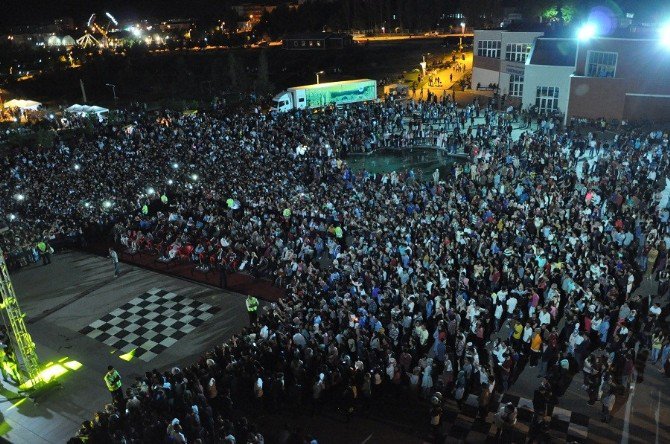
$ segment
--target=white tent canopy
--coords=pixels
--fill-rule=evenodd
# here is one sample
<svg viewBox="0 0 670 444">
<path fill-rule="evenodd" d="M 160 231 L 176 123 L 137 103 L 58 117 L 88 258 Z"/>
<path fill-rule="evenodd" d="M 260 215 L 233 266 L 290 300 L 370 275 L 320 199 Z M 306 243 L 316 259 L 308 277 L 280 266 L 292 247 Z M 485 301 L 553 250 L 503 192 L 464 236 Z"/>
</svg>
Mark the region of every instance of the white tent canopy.
<svg viewBox="0 0 670 444">
<path fill-rule="evenodd" d="M 22 110 L 37 110 L 42 104 L 38 102 L 30 100 L 14 99 L 4 103 L 4 108 L 18 108 Z"/>
<path fill-rule="evenodd" d="M 82 115 L 90 115 L 94 114 L 100 117 L 104 114 L 108 113 L 109 109 L 98 106 L 92 106 L 75 104 L 66 109 L 66 111 L 72 113 Z"/>
</svg>

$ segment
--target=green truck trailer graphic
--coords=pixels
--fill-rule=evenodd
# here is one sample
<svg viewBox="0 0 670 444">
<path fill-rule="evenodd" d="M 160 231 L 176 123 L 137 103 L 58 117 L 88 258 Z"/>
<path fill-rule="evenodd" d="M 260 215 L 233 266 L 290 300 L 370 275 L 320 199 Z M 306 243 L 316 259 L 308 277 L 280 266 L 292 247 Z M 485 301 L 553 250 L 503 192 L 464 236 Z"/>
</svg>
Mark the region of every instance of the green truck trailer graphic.
<svg viewBox="0 0 670 444">
<path fill-rule="evenodd" d="M 307 108 L 313 108 L 325 106 L 332 104 L 346 104 L 365 101 L 376 100 L 376 82 L 367 80 L 366 81 L 354 82 L 350 83 L 346 82 L 337 82 L 319 87 L 320 85 L 305 90 Z"/>
</svg>

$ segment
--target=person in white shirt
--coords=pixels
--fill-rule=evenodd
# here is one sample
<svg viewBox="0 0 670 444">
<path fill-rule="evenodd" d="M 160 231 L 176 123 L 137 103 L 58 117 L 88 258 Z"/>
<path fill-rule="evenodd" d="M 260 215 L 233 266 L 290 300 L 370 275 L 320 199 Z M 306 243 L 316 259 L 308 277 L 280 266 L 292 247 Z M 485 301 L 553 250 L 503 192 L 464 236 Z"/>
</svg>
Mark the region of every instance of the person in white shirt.
<svg viewBox="0 0 670 444">
<path fill-rule="evenodd" d="M 506 302 L 508 318 L 512 316 L 517 305 L 517 298 L 512 294 L 507 300 Z"/>
<path fill-rule="evenodd" d="M 654 316 L 657 317 L 660 315 L 662 310 L 659 304 L 660 303 L 654 303 L 649 309 L 649 313 Z"/>
<path fill-rule="evenodd" d="M 523 343 L 529 345 L 533 334 L 533 329 L 529 322 L 526 322 L 526 323 L 523 330 L 522 339 Z"/>
<path fill-rule="evenodd" d="M 542 309 L 539 314 L 539 317 L 540 325 L 549 325 L 551 321 L 551 316 L 549 312 L 548 312 L 546 308 L 542 308 Z"/>
<path fill-rule="evenodd" d="M 502 304 L 497 304 L 495 309 L 494 316 L 495 327 L 496 331 L 499 331 L 501 326 L 501 322 L 503 313 L 503 308 Z"/>
</svg>

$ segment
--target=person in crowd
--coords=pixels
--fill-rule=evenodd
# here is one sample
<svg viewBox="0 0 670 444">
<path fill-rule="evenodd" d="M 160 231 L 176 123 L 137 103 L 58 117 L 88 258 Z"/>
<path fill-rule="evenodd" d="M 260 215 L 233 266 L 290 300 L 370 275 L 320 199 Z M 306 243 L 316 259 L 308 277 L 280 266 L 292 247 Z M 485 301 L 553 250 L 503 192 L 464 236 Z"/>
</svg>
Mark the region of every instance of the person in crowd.
<svg viewBox="0 0 670 444">
<path fill-rule="evenodd" d="M 460 108 L 449 97 L 430 94 L 428 100 L 357 104 L 323 113 L 297 111 L 288 113 L 218 110 L 190 115 L 167 111 L 125 110 L 112 123 L 95 125 L 91 135 L 75 140 L 57 139 L 53 149 L 22 149 L 1 159 L 3 213 L 17 215 L 10 225 L 12 235 L 0 237 L 0 247 L 17 267 L 40 258 L 33 239 L 47 239 L 51 245 L 114 243 L 114 248 L 150 252 L 158 258 L 202 264 L 223 264 L 227 270 L 265 278 L 284 289 L 285 297 L 262 306 L 246 303 L 251 325 L 187 369 L 150 373 L 137 382 L 138 398 L 158 413 L 141 419 L 141 433 L 161 442 L 175 416 L 186 439 L 247 439 L 252 426 L 233 412 L 237 403 L 273 408 L 310 399 L 340 404 L 347 418 L 357 413 L 358 403 L 374 403 L 392 393 L 419 393 L 429 399 L 441 384 L 448 368 L 455 377 L 453 392 L 443 392 L 463 404 L 470 394 L 477 396 L 484 417 L 492 394 L 507 391 L 528 363 L 542 379 L 532 401 L 539 426 L 550 421 L 554 406 L 566 388 L 567 373 L 582 370 L 591 402 L 607 396 L 606 383 L 617 383 L 630 365 L 641 382 L 649 354 L 664 367 L 664 299 L 641 297 L 640 289 L 666 270 L 670 189 L 662 179 L 670 174 L 668 134 L 631 125 L 611 131 L 586 131 L 578 121 L 565 126 L 554 116 L 537 116 L 537 125 L 512 132 L 516 111 L 478 102 Z M 384 147 L 407 148 L 425 142 L 468 157 L 437 175 L 415 170 L 380 173 L 353 169 L 346 155 Z M 487 340 L 510 326 L 513 332 L 498 343 Z M 254 384 L 262 380 L 262 396 L 255 398 Z"/>
</svg>

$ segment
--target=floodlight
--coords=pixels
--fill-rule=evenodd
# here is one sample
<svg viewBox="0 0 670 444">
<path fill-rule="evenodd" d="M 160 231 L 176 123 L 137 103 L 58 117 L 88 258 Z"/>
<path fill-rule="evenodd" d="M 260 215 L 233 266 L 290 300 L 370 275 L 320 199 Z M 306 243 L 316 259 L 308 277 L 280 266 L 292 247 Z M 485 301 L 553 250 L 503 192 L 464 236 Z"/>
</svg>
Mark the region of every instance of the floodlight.
<svg viewBox="0 0 670 444">
<path fill-rule="evenodd" d="M 154 188 L 150 187 L 147 190 L 147 194 L 151 195 L 155 193 L 155 192 Z"/>
<path fill-rule="evenodd" d="M 110 208 L 112 205 L 113 204 L 109 201 L 107 200 L 103 202 L 103 207 L 106 208 Z"/>
<path fill-rule="evenodd" d="M 16 200 L 21 201 L 23 201 L 25 199 L 25 195 L 24 195 L 20 193 L 15 195 Z"/>
<path fill-rule="evenodd" d="M 596 36 L 597 30 L 596 26 L 592 23 L 588 23 L 584 25 L 578 30 L 577 36 L 579 40 L 583 41 L 588 40 Z"/>
<path fill-rule="evenodd" d="M 172 185 L 173 184 L 173 180 L 171 179 L 170 179 L 167 181 L 168 185 Z"/>
<path fill-rule="evenodd" d="M 173 163 L 172 166 L 173 169 L 177 169 L 179 168 L 179 164 L 177 163 Z"/>
<path fill-rule="evenodd" d="M 14 214 L 10 214 L 9 216 L 9 220 L 12 221 L 13 221 L 17 218 L 16 217 Z"/>
<path fill-rule="evenodd" d="M 670 47 L 670 21 L 660 27 L 660 40 L 663 45 Z"/>
<path fill-rule="evenodd" d="M 79 164 L 75 164 L 74 167 L 74 169 L 78 171 L 81 168 Z"/>
<path fill-rule="evenodd" d="M 192 180 L 197 181 L 199 177 L 197 174 L 192 174 L 192 177 L 191 175 Z"/>
</svg>

